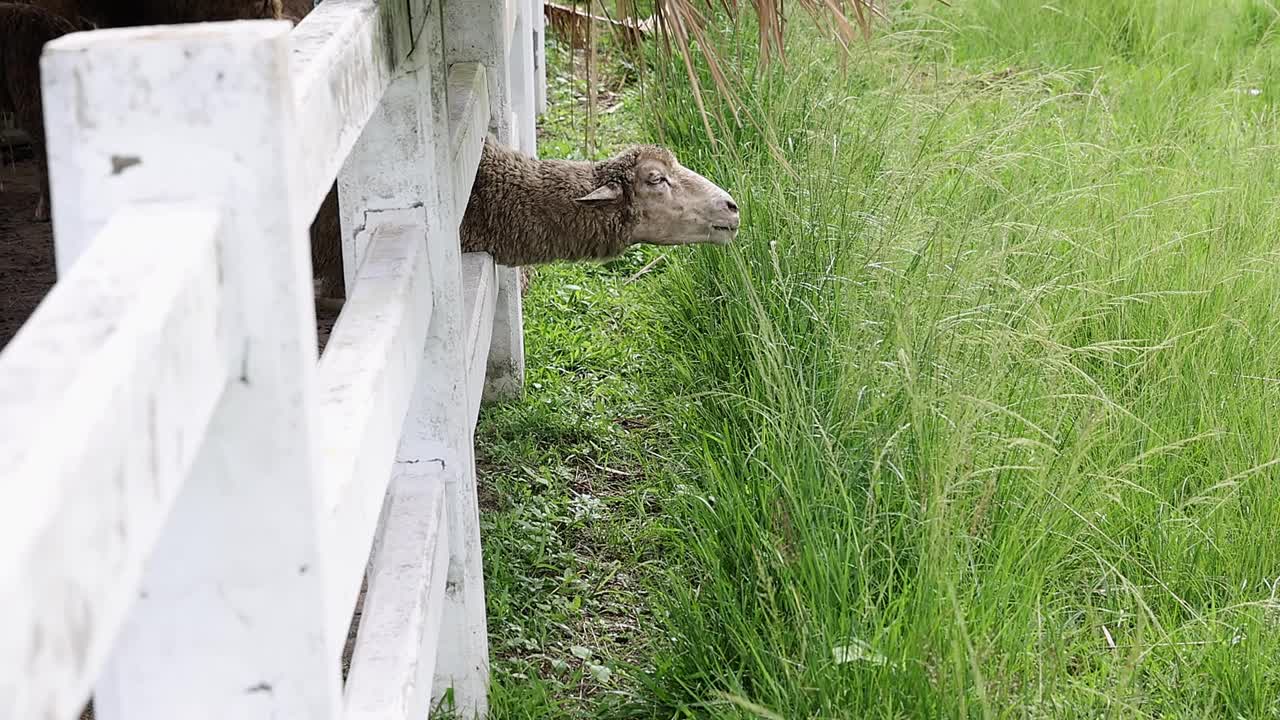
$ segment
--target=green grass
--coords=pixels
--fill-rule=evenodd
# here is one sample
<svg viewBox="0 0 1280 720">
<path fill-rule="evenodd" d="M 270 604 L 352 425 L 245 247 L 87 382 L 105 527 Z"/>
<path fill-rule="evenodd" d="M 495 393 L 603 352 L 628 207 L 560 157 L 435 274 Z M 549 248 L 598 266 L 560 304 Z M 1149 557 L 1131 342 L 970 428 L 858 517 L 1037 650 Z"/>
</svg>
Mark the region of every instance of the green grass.
<svg viewBox="0 0 1280 720">
<path fill-rule="evenodd" d="M 900 7 L 895 26 L 842 72 L 827 51 L 799 41 L 790 79 L 766 76 L 743 96 L 760 126 L 769 128 L 798 175 L 784 174 L 754 127 L 736 128 L 731 145 L 714 147 L 701 135 L 674 79 L 660 122 L 683 156 L 707 164 L 740 195 L 749 229 L 734 253 L 692 255 L 664 276 L 663 311 L 677 387 L 702 388 L 686 417 L 703 435 L 691 451 L 703 496 L 676 508 L 681 552 L 695 560 L 671 580 L 670 645 L 660 656 L 654 682 L 664 713 L 680 713 L 727 692 L 785 717 L 1277 717 L 1280 698 L 1280 503 L 1276 483 L 1279 340 L 1273 309 L 1280 292 L 1273 236 L 1277 221 L 1275 14 L 1262 3 L 1097 1 L 1064 3 L 974 1 L 949 10 L 927 2 Z M 750 717 L 743 705 L 702 705 L 713 716 Z"/>
<path fill-rule="evenodd" d="M 492 661 L 491 718 L 615 717 L 637 703 L 638 679 L 653 652 L 651 595 L 667 562 L 668 527 L 660 522 L 658 508 L 672 482 L 663 455 L 672 449 L 652 379 L 662 372 L 663 353 L 656 349 L 646 285 L 663 267 L 636 275 L 659 253 L 639 247 L 622 258 L 606 264 L 577 264 L 535 268 L 525 300 L 526 393 L 520 402 L 484 408 L 477 434 L 477 458 L 481 486 L 482 528 Z M 549 110 L 540 123 L 540 153 L 547 157 L 584 158 L 585 84 L 580 55 L 575 71 L 566 46 L 548 41 Z M 615 111 L 600 116 L 593 158 L 606 156 L 639 137 L 638 85 L 621 83 L 617 54 L 612 53 L 602 83 L 602 99 Z"/>
<path fill-rule="evenodd" d="M 893 21 L 843 69 L 835 53 L 799 24 L 792 29 L 790 69 L 756 72 L 753 28 L 725 26 L 722 49 L 738 58 L 742 119 L 708 140 L 677 68 L 655 83 L 636 116 L 692 166 L 731 190 L 744 209 L 744 234 L 731 250 L 680 248 L 651 274 L 626 282 L 655 252 L 638 250 L 615 264 L 540 272 L 526 306 L 531 393 L 520 405 L 487 411 L 484 436 L 499 510 L 485 515 L 492 635 L 498 660 L 493 697 L 500 717 L 928 718 L 953 717 L 1280 718 L 1280 378 L 1280 270 L 1277 266 L 1280 15 L 1263 0 L 971 0 L 948 8 L 923 0 L 898 4 Z M 571 504 L 582 481 L 606 484 L 599 513 L 575 515 Z M 607 677 L 572 654 L 577 645 L 611 670 Z"/>
</svg>

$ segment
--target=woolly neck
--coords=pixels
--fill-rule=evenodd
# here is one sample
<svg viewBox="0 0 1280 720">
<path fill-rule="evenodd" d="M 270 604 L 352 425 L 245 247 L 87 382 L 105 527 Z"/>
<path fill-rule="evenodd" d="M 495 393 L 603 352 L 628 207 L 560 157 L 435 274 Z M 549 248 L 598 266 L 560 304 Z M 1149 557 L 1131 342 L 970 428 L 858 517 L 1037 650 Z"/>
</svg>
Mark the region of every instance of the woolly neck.
<svg viewBox="0 0 1280 720">
<path fill-rule="evenodd" d="M 463 251 L 485 250 L 503 265 L 528 265 L 564 261 L 607 260 L 620 254 L 632 243 L 631 203 L 636 151 L 630 151 L 605 161 L 536 160 L 487 139 L 481 163 L 462 228 Z M 588 206 L 576 200 L 608 183 L 617 183 L 623 193 L 617 202 L 602 206 Z"/>
</svg>

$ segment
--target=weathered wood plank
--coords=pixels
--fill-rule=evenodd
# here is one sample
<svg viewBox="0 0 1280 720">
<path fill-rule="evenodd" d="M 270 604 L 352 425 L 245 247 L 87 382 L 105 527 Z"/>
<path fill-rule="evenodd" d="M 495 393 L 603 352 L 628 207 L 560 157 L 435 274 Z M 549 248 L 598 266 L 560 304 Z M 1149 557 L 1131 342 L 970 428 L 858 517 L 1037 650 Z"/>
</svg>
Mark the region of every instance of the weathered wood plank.
<svg viewBox="0 0 1280 720">
<path fill-rule="evenodd" d="M 534 50 L 534 33 L 529 16 L 522 16 L 519 20 L 515 36 L 512 41 L 511 57 L 509 61 L 511 88 L 510 96 L 513 114 L 512 125 L 513 144 L 526 154 L 536 155 L 536 108 L 534 68 L 536 60 Z M 531 0 L 512 0 L 526 5 Z"/>
<path fill-rule="evenodd" d="M 397 453 L 390 487 L 421 477 L 444 486 L 449 538 L 448 584 L 445 592 L 442 635 L 435 647 L 422 650 L 436 653 L 433 683 L 415 685 L 412 692 L 437 694 L 452 687 L 466 717 L 474 710 L 483 713 L 486 703 L 488 654 L 473 469 L 473 427 L 467 423 L 469 405 L 463 344 L 462 293 L 455 197 L 468 195 L 453 186 L 454 168 L 451 149 L 439 3 L 433 3 L 418 50 L 400 78 L 395 79 L 361 136 L 359 146 L 343 171 L 339 189 L 344 218 L 362 219 L 365 210 L 424 207 L 428 226 L 425 241 L 429 257 L 434 306 L 424 353 L 424 371 L 420 373 Z M 419 707 L 420 696 L 407 701 L 410 707 Z"/>
<path fill-rule="evenodd" d="M 497 265 L 495 269 L 495 282 L 497 290 L 488 356 L 484 373 L 482 402 L 500 402 L 518 398 L 523 391 L 525 365 L 522 306 L 519 268 Z M 522 152 L 536 157 L 536 147 L 525 147 L 525 143 L 532 143 L 532 129 L 522 126 L 525 117 L 514 109 L 510 112 L 511 144 Z M 521 93 L 513 92 L 513 99 L 520 99 Z"/>
<path fill-rule="evenodd" d="M 305 214 L 300 211 L 295 106 L 290 63 L 290 24 L 281 20 L 105 30 L 67 35 L 46 45 L 41 59 L 45 103 L 68 111 L 47 114 L 51 148 L 67 162 L 53 168 L 74 190 L 62 196 L 55 186 L 56 241 L 72 260 L 90 240 L 83 233 L 127 203 L 153 199 L 212 203 L 223 212 L 216 274 L 225 283 L 221 324 L 233 377 L 211 419 L 191 472 L 151 553 L 139 591 L 94 691 L 98 720 L 225 720 L 335 720 L 340 710 L 339 637 L 326 628 L 324 558 L 315 467 L 316 333 Z"/>
<path fill-rule="evenodd" d="M 510 142 L 507 110 L 510 106 L 510 88 L 508 60 L 511 32 L 507 22 L 506 0 L 452 0 L 443 4 L 444 52 L 446 63 L 451 67 L 459 63 L 479 63 L 485 68 L 490 114 L 486 128 L 503 144 Z"/>
<path fill-rule="evenodd" d="M 426 462 L 440 464 L 436 479 L 444 484 L 449 539 L 449 567 L 431 694 L 434 703 L 450 692 L 460 717 L 485 717 L 489 684 L 489 655 L 474 457 L 474 425 L 471 420 L 465 351 L 462 283 L 458 229 L 474 177 L 467 175 L 465 185 L 448 181 L 456 177 L 457 162 L 449 150 L 457 148 L 450 135 L 452 113 L 443 93 L 433 96 L 434 146 L 438 149 L 430 173 L 442 190 L 441 226 L 432 231 L 427 242 L 432 251 L 433 280 L 437 301 L 427 351 L 427 363 L 437 371 L 421 379 L 398 454 L 396 476 L 410 476 Z M 445 89 L 440 81 L 460 61 L 477 61 L 477 57 L 462 57 L 460 48 L 485 37 L 493 15 L 478 16 L 470 0 L 433 4 L 423 44 L 429 48 L 426 65 L 430 70 L 434 88 Z M 494 82 L 484 68 L 487 91 L 474 94 L 489 108 Z M 482 25 L 482 33 L 470 33 L 470 26 Z"/>
<path fill-rule="evenodd" d="M 530 7 L 530 16 L 533 29 L 534 62 L 533 66 L 535 97 L 535 108 L 537 115 L 542 116 L 547 110 L 546 83 L 546 54 L 545 50 L 546 18 L 543 8 L 544 0 L 528 0 Z"/>
<path fill-rule="evenodd" d="M 459 63 L 472 62 L 481 64 L 487 73 L 489 117 L 487 129 L 499 143 L 529 151 L 529 133 L 521 133 L 513 118 L 516 85 L 522 78 L 512 78 L 513 60 L 522 58 L 516 48 L 528 46 L 513 40 L 513 28 L 522 24 L 517 21 L 518 13 L 508 13 L 509 3 L 520 0 L 456 0 L 444 6 L 446 58 L 451 67 Z M 508 399 L 518 395 L 523 386 L 524 364 L 520 295 L 507 296 L 506 288 L 518 288 L 517 270 L 513 268 L 498 268 L 499 297 L 495 311 L 501 316 L 495 321 L 495 337 L 491 345 L 485 396 L 489 399 Z M 527 74 L 532 58 L 523 65 Z"/>
<path fill-rule="evenodd" d="M 306 120 L 297 128 L 301 146 L 308 150 L 300 155 L 302 197 L 299 208 L 309 218 L 314 216 L 361 132 L 402 63 L 407 59 L 417 39 L 411 35 L 411 15 L 425 17 L 427 0 L 327 0 L 317 6 L 292 30 L 292 68 L 299 117 Z"/>
<path fill-rule="evenodd" d="M 333 632 L 344 632 L 349 622 L 367 562 L 406 413 L 422 364 L 422 353 L 432 310 L 430 271 L 424 239 L 426 227 L 423 209 L 371 212 L 366 232 L 371 236 L 368 257 L 362 265 L 355 288 L 334 327 L 319 366 L 320 391 L 319 462 L 324 482 L 322 507 L 326 509 L 326 554 L 330 561 L 328 613 Z"/>
<path fill-rule="evenodd" d="M 448 100 L 450 156 L 452 160 L 452 175 L 455 185 L 453 214 L 460 222 L 466 209 L 485 141 L 490 114 L 486 67 L 479 63 L 469 62 L 453 64 L 448 70 Z"/>
<path fill-rule="evenodd" d="M 0 615 L 10 630 L 0 648 L 0 718 L 73 717 L 85 700 L 137 588 L 147 556 L 194 459 L 209 419 L 230 375 L 218 336 L 220 297 L 215 238 L 220 219 L 214 210 L 144 205 L 117 212 L 79 263 L 54 288 L 0 356 L 0 538 Z"/>
<path fill-rule="evenodd" d="M 504 29 L 503 40 L 510 53 L 510 48 L 519 47 L 519 43 L 515 36 L 516 29 L 523 14 L 521 5 L 527 0 L 502 0 L 504 7 Z"/>
<path fill-rule="evenodd" d="M 462 254 L 462 270 L 463 274 L 465 339 L 470 407 L 469 419 L 473 425 L 477 418 L 485 380 L 490 343 L 493 336 L 494 315 L 497 293 L 497 285 L 494 262 L 487 253 L 478 252 Z"/>
<path fill-rule="evenodd" d="M 449 540 L 443 483 L 434 464 L 426 464 L 414 475 L 400 474 L 388 494 L 373 555 L 361 621 L 346 687 L 346 720 L 421 720 L 428 717 L 449 559 Z"/>
</svg>

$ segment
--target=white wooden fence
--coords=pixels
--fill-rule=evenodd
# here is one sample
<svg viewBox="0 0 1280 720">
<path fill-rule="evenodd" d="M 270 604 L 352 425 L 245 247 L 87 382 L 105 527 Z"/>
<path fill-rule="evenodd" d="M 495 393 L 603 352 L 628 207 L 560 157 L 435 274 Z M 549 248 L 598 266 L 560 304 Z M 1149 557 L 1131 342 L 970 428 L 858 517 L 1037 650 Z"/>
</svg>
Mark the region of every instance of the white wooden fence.
<svg viewBox="0 0 1280 720">
<path fill-rule="evenodd" d="M 486 712 L 488 656 L 472 433 L 488 368 L 489 395 L 517 391 L 523 370 L 519 297 L 513 270 L 495 267 L 488 255 L 460 255 L 458 231 L 486 131 L 532 153 L 534 115 L 543 98 L 542 14 L 537 0 L 324 0 L 299 26 L 267 21 L 97 31 L 66 36 L 47 45 L 42 60 L 59 281 L 0 359 L 0 720 L 74 718 L 92 693 L 98 720 L 425 718 L 428 706 L 449 692 L 464 716 Z M 348 299 L 321 357 L 317 357 L 307 228 L 335 177 L 339 180 Z M 348 677 L 342 680 L 340 661 L 363 580 L 368 584 Z"/>
</svg>

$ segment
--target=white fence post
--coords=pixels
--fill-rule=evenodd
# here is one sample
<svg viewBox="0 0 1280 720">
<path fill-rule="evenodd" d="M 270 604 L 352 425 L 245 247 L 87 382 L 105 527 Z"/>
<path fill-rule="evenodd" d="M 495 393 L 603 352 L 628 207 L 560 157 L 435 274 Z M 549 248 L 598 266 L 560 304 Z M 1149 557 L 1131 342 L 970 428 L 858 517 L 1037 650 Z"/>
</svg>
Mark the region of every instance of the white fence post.
<svg viewBox="0 0 1280 720">
<path fill-rule="evenodd" d="M 547 111 L 546 81 L 545 26 L 545 11 L 543 5 L 543 0 L 529 0 L 533 31 L 534 83 L 534 98 L 536 114 L 540 116 Z"/>
<path fill-rule="evenodd" d="M 542 19 L 541 3 L 534 14 L 535 0 L 506 0 L 512 12 L 518 12 L 513 33 L 507 40 L 511 45 L 506 47 L 508 72 L 511 127 L 510 144 L 529 155 L 537 157 L 536 119 L 538 112 L 536 66 L 539 60 L 534 44 L 537 22 Z M 525 366 L 520 268 L 498 266 L 498 295 L 492 343 L 490 348 L 484 394 L 487 401 L 499 401 L 519 397 L 523 390 Z"/>
<path fill-rule="evenodd" d="M 448 113 L 439 3 L 431 4 L 408 71 L 395 79 L 365 130 L 339 178 L 344 217 L 355 218 L 377 210 L 421 206 L 426 208 L 428 249 L 434 308 L 426 346 L 424 367 L 406 419 L 389 490 L 393 513 L 415 504 L 425 516 L 434 501 L 432 490 L 443 486 L 450 554 L 438 635 L 428 632 L 440 650 L 435 658 L 420 658 L 419 674 L 434 675 L 431 688 L 434 701 L 452 689 L 455 706 L 464 718 L 487 713 L 488 647 L 473 451 L 474 406 L 469 394 L 464 289 L 455 205 L 454 169 Z M 366 614 L 381 589 L 373 576 L 366 597 Z M 399 549 L 380 547 L 374 552 L 393 552 Z M 367 642 L 362 634 L 356 653 Z"/>
<path fill-rule="evenodd" d="M 531 0 L 509 0 L 521 9 L 509 50 L 510 80 L 512 84 L 511 109 L 514 119 L 513 133 L 516 145 L 521 151 L 534 156 L 537 152 L 536 131 L 536 96 L 534 40 L 535 34 Z"/>
<path fill-rule="evenodd" d="M 512 112 L 516 85 L 523 83 L 523 79 L 511 77 L 511 52 L 519 52 L 520 42 L 512 49 L 512 40 L 520 24 L 520 15 L 528 15 L 526 0 L 453 0 L 444 6 L 445 56 L 449 65 L 461 62 L 478 62 L 484 65 L 488 75 L 490 95 L 490 129 L 501 143 L 529 152 L 521 143 L 527 140 L 518 127 L 512 125 Z M 492 340 L 488 355 L 484 400 L 498 400 L 516 397 L 522 391 L 525 366 L 519 268 L 497 266 L 498 294 Z M 527 73 L 531 61 L 523 63 Z"/>
<path fill-rule="evenodd" d="M 304 213 L 298 211 L 297 155 L 288 22 L 265 21 L 101 31 L 66 36 L 47 45 L 42 63 L 60 269 L 65 271 L 117 207 L 140 200 L 208 202 L 224 214 L 216 272 L 226 296 L 220 319 L 223 342 L 234 363 L 193 467 L 150 559 L 135 605 L 120 631 L 112 657 L 96 688 L 95 709 L 99 720 L 200 719 L 334 719 L 340 714 L 339 639 L 326 629 L 325 562 L 320 553 L 319 504 L 314 467 L 316 343 Z"/>
<path fill-rule="evenodd" d="M 489 129 L 503 144 L 511 144 L 513 140 L 510 118 L 511 98 L 511 87 L 507 57 L 508 40 L 504 36 L 509 32 L 506 0 L 451 0 L 443 5 L 444 55 L 446 66 L 464 62 L 477 62 L 485 67 L 488 84 L 490 110 Z"/>
<path fill-rule="evenodd" d="M 493 333 L 487 360 L 483 399 L 487 402 L 495 402 L 518 397 L 523 391 L 525 362 L 523 335 L 521 285 L 519 268 L 498 265 L 496 269 L 497 279 L 497 303 L 495 309 Z"/>
</svg>

